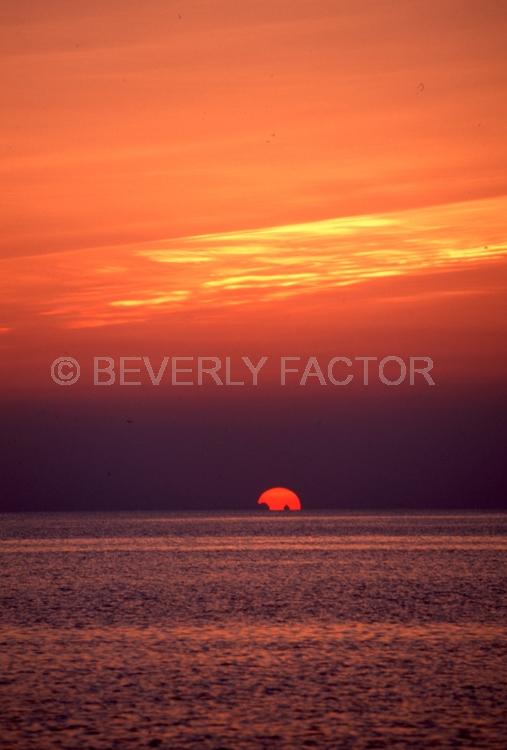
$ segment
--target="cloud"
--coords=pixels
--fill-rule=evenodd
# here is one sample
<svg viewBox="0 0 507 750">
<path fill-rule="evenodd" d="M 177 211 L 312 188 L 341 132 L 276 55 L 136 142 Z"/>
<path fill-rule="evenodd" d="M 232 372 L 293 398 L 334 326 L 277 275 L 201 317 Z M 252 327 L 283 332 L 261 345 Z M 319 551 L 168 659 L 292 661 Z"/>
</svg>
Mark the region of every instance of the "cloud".
<svg viewBox="0 0 507 750">
<path fill-rule="evenodd" d="M 340 217 L 318 221 L 194 235 L 155 242 L 7 260 L 2 261 L 3 276 L 2 300 L 9 308 L 10 318 L 33 322 L 37 316 L 44 326 L 83 327 L 115 325 L 132 320 L 148 326 L 151 320 L 181 312 L 198 314 L 202 320 L 211 319 L 211 310 L 275 303 L 282 305 L 292 298 L 320 295 L 326 291 L 341 294 L 346 288 L 367 289 L 376 282 L 441 275 L 440 290 L 454 289 L 449 275 L 464 269 L 480 269 L 506 257 L 507 251 L 506 232 L 507 198 L 493 198 L 375 215 Z M 490 285 L 477 275 L 477 291 L 487 293 Z M 416 294 L 425 294 L 422 280 Z"/>
</svg>

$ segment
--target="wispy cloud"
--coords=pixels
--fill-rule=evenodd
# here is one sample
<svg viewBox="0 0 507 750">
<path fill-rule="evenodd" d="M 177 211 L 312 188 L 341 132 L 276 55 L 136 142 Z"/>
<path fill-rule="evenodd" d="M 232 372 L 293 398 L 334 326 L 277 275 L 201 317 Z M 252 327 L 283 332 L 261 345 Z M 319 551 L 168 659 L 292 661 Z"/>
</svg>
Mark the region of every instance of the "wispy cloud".
<svg viewBox="0 0 507 750">
<path fill-rule="evenodd" d="M 167 294 L 162 294 L 142 299 L 127 299 L 115 300 L 109 303 L 111 307 L 127 307 L 125 308 L 136 307 L 166 305 L 169 303 L 181 301 L 189 296 L 189 292 L 185 290 L 176 290 Z"/>
<path fill-rule="evenodd" d="M 465 269 L 481 268 L 507 255 L 507 197 L 382 214 L 339 218 L 320 221 L 184 237 L 154 243 L 57 254 L 30 259 L 3 261 L 4 278 L 10 277 L 9 285 L 3 284 L 3 299 L 25 319 L 39 318 L 44 324 L 76 328 L 117 325 L 129 320 L 147 324 L 154 318 L 181 312 L 197 311 L 205 318 L 214 309 L 270 303 L 283 304 L 288 299 L 335 289 L 338 295 L 347 287 L 362 286 L 391 278 L 442 275 L 441 293 L 445 293 L 449 273 Z M 22 298 L 30 300 L 21 308 L 18 300 Z M 419 287 L 413 294 L 425 294 Z"/>
</svg>

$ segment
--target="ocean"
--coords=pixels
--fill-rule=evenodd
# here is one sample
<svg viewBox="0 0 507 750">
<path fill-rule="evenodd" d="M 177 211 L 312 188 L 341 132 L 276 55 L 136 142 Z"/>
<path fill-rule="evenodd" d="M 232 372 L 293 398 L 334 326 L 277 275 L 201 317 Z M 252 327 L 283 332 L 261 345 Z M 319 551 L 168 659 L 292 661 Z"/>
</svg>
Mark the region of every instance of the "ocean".
<svg viewBox="0 0 507 750">
<path fill-rule="evenodd" d="M 304 513 L 244 515 L 151 513 L 4 514 L 0 518 L 1 605 L 0 615 L 0 739 L 8 750 L 144 748 L 257 750 L 263 748 L 506 748 L 507 739 L 507 515 L 309 515 Z"/>
</svg>

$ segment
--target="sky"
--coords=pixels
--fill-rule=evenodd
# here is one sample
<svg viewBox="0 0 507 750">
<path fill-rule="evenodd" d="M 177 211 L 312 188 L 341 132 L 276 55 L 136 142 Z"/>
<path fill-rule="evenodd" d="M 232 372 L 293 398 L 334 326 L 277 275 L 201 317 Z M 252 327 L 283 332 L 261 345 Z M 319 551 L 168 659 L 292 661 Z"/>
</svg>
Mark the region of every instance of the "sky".
<svg viewBox="0 0 507 750">
<path fill-rule="evenodd" d="M 300 493 L 304 508 L 499 508 L 506 496 L 501 451 L 505 436 L 507 236 L 506 63 L 507 10 L 502 2 L 406 2 L 315 0 L 137 2 L 109 0 L 85 3 L 18 1 L 0 9 L 2 116 L 0 134 L 3 195 L 0 205 L 0 402 L 5 426 L 0 464 L 7 490 L 0 506 L 9 509 L 223 508 L 248 510 L 264 488 L 285 483 Z M 425 355 L 433 358 L 437 387 L 364 388 L 278 387 L 275 368 L 267 367 L 265 388 L 218 389 L 98 389 L 91 385 L 89 367 L 94 356 L 148 356 L 156 363 L 175 355 L 301 357 Z M 83 378 L 72 388 L 59 388 L 50 378 L 50 362 L 65 354 L 82 362 Z"/>
</svg>

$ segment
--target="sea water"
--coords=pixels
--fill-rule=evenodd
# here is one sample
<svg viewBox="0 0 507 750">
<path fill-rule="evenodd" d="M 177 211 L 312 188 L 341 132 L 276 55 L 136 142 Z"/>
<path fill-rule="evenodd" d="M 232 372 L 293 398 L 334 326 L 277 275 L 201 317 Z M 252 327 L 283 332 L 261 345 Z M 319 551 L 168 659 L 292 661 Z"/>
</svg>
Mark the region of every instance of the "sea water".
<svg viewBox="0 0 507 750">
<path fill-rule="evenodd" d="M 1 602 L 0 621 L 0 739 L 9 750 L 144 748 L 228 748 L 232 750 L 268 748 L 506 748 L 507 734 L 507 563 L 507 515 L 315 515 L 299 514 L 219 515 L 147 513 L 75 514 L 8 514 L 0 517 Z"/>
</svg>

